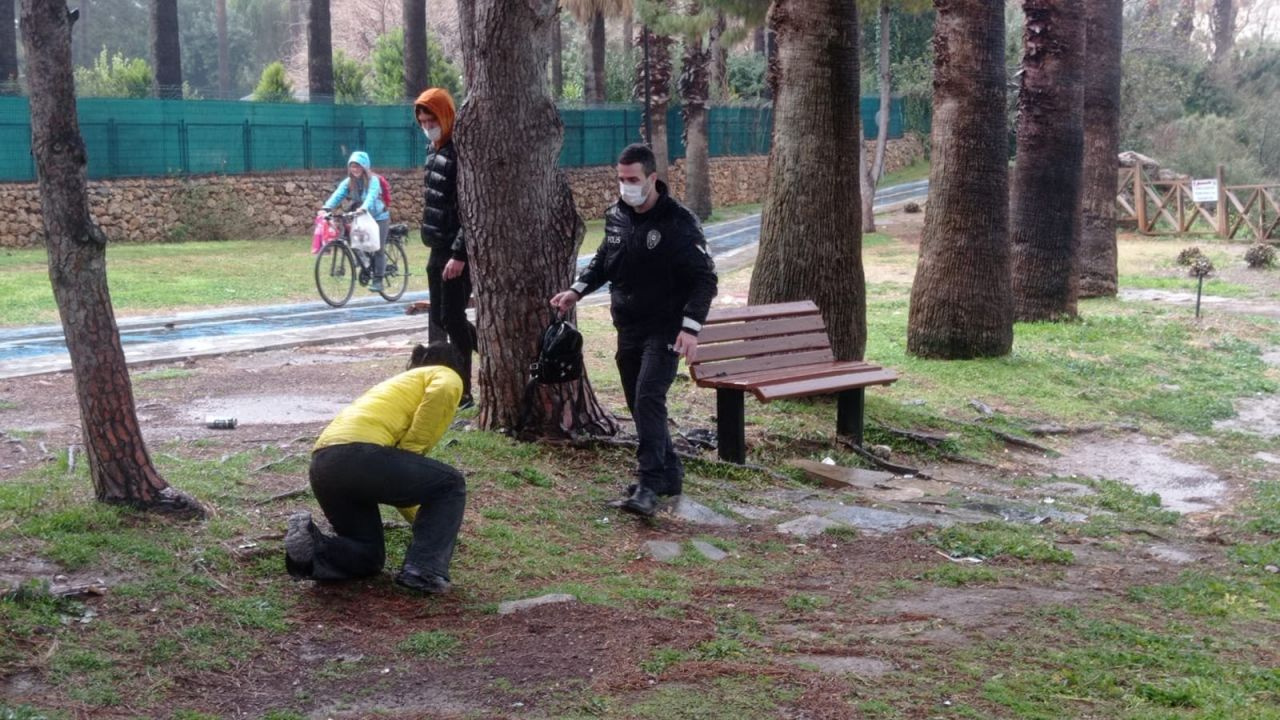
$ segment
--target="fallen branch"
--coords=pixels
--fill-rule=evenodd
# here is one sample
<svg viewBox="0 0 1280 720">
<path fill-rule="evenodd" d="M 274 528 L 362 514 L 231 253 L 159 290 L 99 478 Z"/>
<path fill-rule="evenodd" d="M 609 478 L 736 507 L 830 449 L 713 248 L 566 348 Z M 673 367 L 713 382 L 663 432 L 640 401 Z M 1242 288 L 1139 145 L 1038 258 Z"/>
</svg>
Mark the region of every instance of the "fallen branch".
<svg viewBox="0 0 1280 720">
<path fill-rule="evenodd" d="M 1047 454 L 1057 455 L 1057 451 L 1028 440 L 991 428 L 986 428 L 989 432 L 1009 444 L 1033 450 Z"/>
<path fill-rule="evenodd" d="M 874 455 L 845 437 L 837 436 L 838 441 L 878 468 L 899 475 L 909 475 L 924 479 L 933 479 L 929 475 L 916 468 L 896 464 L 882 459 Z"/>
<path fill-rule="evenodd" d="M 1095 432 L 1106 429 L 1105 425 L 1101 423 L 1091 423 L 1086 425 L 1074 426 L 1066 426 L 1054 424 L 1035 425 L 1027 428 L 1028 432 L 1036 436 L 1057 435 L 1066 435 L 1083 434 Z"/>
<path fill-rule="evenodd" d="M 251 472 L 255 473 L 264 471 L 275 466 L 283 464 L 295 458 L 305 457 L 303 453 L 291 453 L 281 458 L 266 463 L 254 468 Z"/>
<path fill-rule="evenodd" d="M 301 496 L 310 493 L 310 487 L 308 486 L 277 494 L 265 499 L 259 501 L 254 504 L 257 506 L 265 505 L 276 501 Z"/>
</svg>

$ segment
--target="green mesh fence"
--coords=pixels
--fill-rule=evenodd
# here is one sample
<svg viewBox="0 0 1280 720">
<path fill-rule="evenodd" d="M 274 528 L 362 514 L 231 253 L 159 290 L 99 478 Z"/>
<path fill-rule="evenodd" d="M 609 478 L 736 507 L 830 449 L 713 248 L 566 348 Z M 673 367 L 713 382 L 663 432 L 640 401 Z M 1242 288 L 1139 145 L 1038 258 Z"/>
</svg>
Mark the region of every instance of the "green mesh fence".
<svg viewBox="0 0 1280 720">
<path fill-rule="evenodd" d="M 178 101 L 86 98 L 77 101 L 80 128 L 88 152 L 88 176 L 95 179 L 182 174 L 242 173 L 342 167 L 353 149 L 368 151 L 376 168 L 410 168 L 422 165 L 425 151 L 422 135 L 407 107 L 254 103 L 230 101 Z M 643 138 L 643 113 L 640 104 L 560 110 L 565 134 L 559 163 L 566 168 L 612 164 L 622 147 Z M 767 154 L 770 149 L 773 110 L 767 106 L 713 106 L 707 119 L 711 156 Z M 0 97 L 0 181 L 34 181 L 35 170 L 30 151 L 30 116 L 26 97 Z M 669 154 L 672 160 L 684 156 L 683 125 L 679 107 L 668 111 Z M 866 137 L 875 137 L 877 98 L 863 98 L 862 111 Z M 890 137 L 900 137 L 903 129 L 903 103 L 895 98 L 890 119 Z"/>
</svg>

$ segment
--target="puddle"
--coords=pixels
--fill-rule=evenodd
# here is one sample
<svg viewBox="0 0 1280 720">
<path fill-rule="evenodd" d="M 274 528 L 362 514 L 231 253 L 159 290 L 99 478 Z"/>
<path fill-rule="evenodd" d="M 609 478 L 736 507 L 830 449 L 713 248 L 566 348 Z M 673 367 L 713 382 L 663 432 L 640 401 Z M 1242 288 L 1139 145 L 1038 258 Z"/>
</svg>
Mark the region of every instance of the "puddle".
<svg viewBox="0 0 1280 720">
<path fill-rule="evenodd" d="M 1237 413 L 1237 417 L 1214 422 L 1214 429 L 1231 430 L 1267 438 L 1280 437 L 1280 395 L 1270 395 L 1262 397 L 1238 399 L 1234 404 Z"/>
<path fill-rule="evenodd" d="M 1225 501 L 1226 484 L 1206 468 L 1182 462 L 1169 457 L 1164 449 L 1140 436 L 1130 435 L 1121 439 L 1079 442 L 1059 457 L 1046 463 L 1048 471 L 1057 476 L 1081 475 L 1124 482 L 1139 492 L 1159 494 L 1163 508 L 1181 513 L 1201 512 L 1215 508 Z"/>
<path fill-rule="evenodd" d="M 240 425 L 253 424 L 271 424 L 276 425 L 303 424 L 330 421 L 349 401 L 330 397 L 313 397 L 288 395 L 262 396 L 254 395 L 203 399 L 192 403 L 189 416 L 193 421 L 203 424 L 206 416 L 235 417 Z"/>
</svg>

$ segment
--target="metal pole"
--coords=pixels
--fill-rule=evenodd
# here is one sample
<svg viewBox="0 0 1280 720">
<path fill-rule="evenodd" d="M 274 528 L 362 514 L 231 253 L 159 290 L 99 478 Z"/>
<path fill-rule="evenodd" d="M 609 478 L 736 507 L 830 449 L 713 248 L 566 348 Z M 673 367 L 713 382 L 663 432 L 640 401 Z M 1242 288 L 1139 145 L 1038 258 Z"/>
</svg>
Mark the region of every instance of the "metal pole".
<svg viewBox="0 0 1280 720">
<path fill-rule="evenodd" d="M 652 147 L 652 130 L 650 104 L 651 100 L 649 49 L 649 38 L 650 34 L 647 27 L 642 27 L 643 63 L 644 103 L 644 121 L 645 141 L 648 146 Z"/>
<path fill-rule="evenodd" d="M 1196 319 L 1200 319 L 1200 310 L 1201 298 L 1204 276 L 1202 275 L 1198 275 L 1197 296 L 1196 295 L 1195 315 Z"/>
</svg>

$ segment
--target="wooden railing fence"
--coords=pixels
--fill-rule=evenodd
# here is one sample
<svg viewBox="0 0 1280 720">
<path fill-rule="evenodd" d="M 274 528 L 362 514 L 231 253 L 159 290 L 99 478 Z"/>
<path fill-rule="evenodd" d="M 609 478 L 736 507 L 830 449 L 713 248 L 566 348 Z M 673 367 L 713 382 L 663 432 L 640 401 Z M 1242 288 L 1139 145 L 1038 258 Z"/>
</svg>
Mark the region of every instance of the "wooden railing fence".
<svg viewBox="0 0 1280 720">
<path fill-rule="evenodd" d="M 1216 200 L 1196 202 L 1191 180 L 1151 180 L 1140 165 L 1120 168 L 1117 202 L 1117 220 L 1134 222 L 1140 234 L 1213 235 L 1222 239 L 1238 239 L 1259 242 L 1280 242 L 1280 184 L 1242 185 L 1228 186 L 1225 181 L 1225 168 L 1218 166 Z"/>
</svg>

